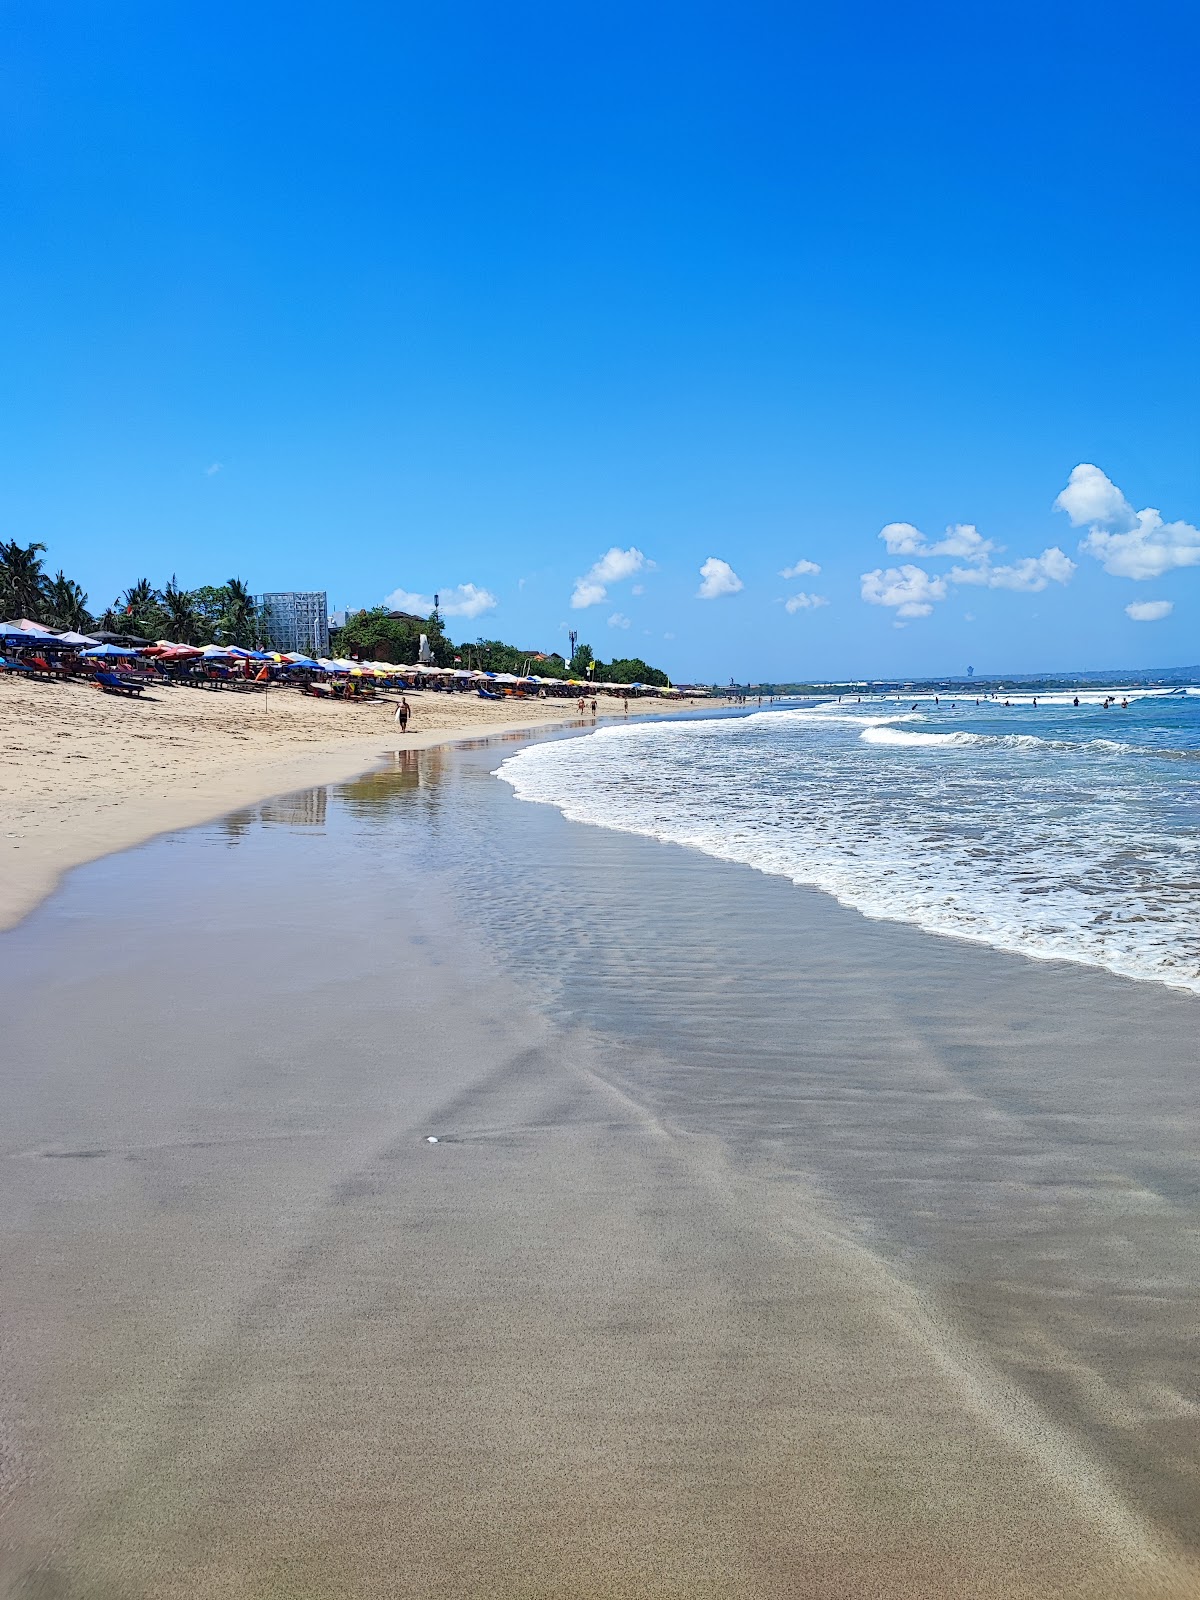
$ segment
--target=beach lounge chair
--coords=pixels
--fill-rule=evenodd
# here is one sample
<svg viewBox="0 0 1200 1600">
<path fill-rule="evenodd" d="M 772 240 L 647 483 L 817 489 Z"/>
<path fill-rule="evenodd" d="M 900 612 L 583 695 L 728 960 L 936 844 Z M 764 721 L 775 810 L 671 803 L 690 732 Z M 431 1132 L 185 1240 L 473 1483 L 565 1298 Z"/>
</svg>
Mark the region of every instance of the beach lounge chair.
<svg viewBox="0 0 1200 1600">
<path fill-rule="evenodd" d="M 6 672 L 12 674 L 23 674 L 27 676 L 33 676 L 33 669 L 24 663 L 0 656 L 0 667 Z"/>
<path fill-rule="evenodd" d="M 66 676 L 64 670 L 58 663 L 52 663 L 45 657 L 41 655 L 36 655 L 29 658 L 28 667 L 40 675 L 50 678 Z"/>
<path fill-rule="evenodd" d="M 96 680 L 99 686 L 106 692 L 115 692 L 130 695 L 141 695 L 145 686 L 143 682 L 127 680 L 122 675 L 101 669 L 96 672 Z"/>
</svg>

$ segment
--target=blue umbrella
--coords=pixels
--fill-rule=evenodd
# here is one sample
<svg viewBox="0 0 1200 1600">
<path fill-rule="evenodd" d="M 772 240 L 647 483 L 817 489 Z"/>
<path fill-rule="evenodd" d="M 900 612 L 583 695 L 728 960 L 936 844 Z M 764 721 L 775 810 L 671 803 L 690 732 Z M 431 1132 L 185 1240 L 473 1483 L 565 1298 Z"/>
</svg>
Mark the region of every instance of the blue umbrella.
<svg viewBox="0 0 1200 1600">
<path fill-rule="evenodd" d="M 137 650 L 108 644 L 82 650 L 81 655 L 88 658 L 132 657 L 138 654 Z"/>
</svg>

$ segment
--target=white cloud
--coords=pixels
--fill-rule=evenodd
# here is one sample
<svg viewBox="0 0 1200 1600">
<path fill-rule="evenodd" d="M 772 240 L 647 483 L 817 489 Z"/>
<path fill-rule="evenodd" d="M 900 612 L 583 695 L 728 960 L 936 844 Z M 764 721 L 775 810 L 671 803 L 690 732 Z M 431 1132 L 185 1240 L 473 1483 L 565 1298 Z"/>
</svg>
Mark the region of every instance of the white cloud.
<svg viewBox="0 0 1200 1600">
<path fill-rule="evenodd" d="M 636 597 L 639 597 L 645 594 L 645 585 L 638 583 L 640 584 L 634 584 L 631 589 L 631 594 Z"/>
<path fill-rule="evenodd" d="M 826 597 L 801 591 L 787 599 L 785 603 L 785 610 L 790 614 L 795 614 L 801 610 L 814 609 L 829 605 L 829 601 Z"/>
<path fill-rule="evenodd" d="M 609 616 L 607 620 L 609 627 L 628 629 L 631 625 L 631 619 L 618 611 Z"/>
<path fill-rule="evenodd" d="M 442 615 L 474 618 L 497 607 L 497 597 L 490 592 L 470 582 L 439 592 L 439 604 Z M 384 602 L 390 609 L 403 611 L 422 616 L 430 614 L 434 607 L 434 596 L 398 589 L 386 596 Z"/>
<path fill-rule="evenodd" d="M 807 575 L 818 575 L 821 571 L 820 565 L 807 559 L 801 559 L 794 564 L 781 570 L 779 575 L 787 580 Z"/>
<path fill-rule="evenodd" d="M 1124 533 L 1111 533 L 1096 526 L 1082 542 L 1080 548 L 1100 560 L 1105 570 L 1112 575 L 1140 580 L 1155 578 L 1177 568 L 1200 565 L 1200 529 L 1183 521 L 1164 523 L 1159 512 L 1151 507 L 1137 513 L 1137 529 Z"/>
<path fill-rule="evenodd" d="M 744 588 L 744 584 L 731 567 L 729 563 L 719 558 L 709 556 L 700 569 L 702 582 L 697 594 L 697 598 L 709 600 L 737 593 Z"/>
<path fill-rule="evenodd" d="M 947 527 L 945 535 L 941 540 L 931 543 L 914 525 L 906 523 L 893 523 L 885 526 L 879 534 L 890 554 L 930 557 L 951 556 L 973 562 L 986 562 L 991 552 L 1001 547 L 982 537 L 974 525 L 959 524 Z"/>
<path fill-rule="evenodd" d="M 1096 525 L 1108 526 L 1129 531 L 1136 525 L 1136 515 L 1123 494 L 1101 469 L 1090 463 L 1081 463 L 1072 470 L 1067 485 L 1054 501 L 1054 508 L 1065 511 L 1074 527 Z"/>
<path fill-rule="evenodd" d="M 574 609 L 583 609 L 607 599 L 607 588 L 609 584 L 625 580 L 652 565 L 636 546 L 624 551 L 614 545 L 595 563 L 586 574 L 576 579 L 570 603 Z"/>
<path fill-rule="evenodd" d="M 672 632 L 665 632 L 663 635 L 664 640 L 671 641 L 675 639 L 676 635 Z"/>
<path fill-rule="evenodd" d="M 951 582 L 960 585 L 976 585 L 1025 592 L 1041 592 L 1051 581 L 1066 584 L 1077 569 L 1074 562 L 1056 546 L 1047 548 L 1039 557 L 1024 558 L 1008 565 L 992 567 L 986 556 L 981 565 L 967 568 L 953 567 L 948 575 Z"/>
<path fill-rule="evenodd" d="M 209 476 L 213 476 L 219 473 L 223 470 L 223 463 L 214 460 L 205 470 L 205 475 Z"/>
<path fill-rule="evenodd" d="M 1172 601 L 1152 601 L 1132 602 L 1124 608 L 1127 615 L 1133 620 L 1139 622 L 1151 622 L 1161 620 L 1170 615 L 1174 608 Z"/>
<path fill-rule="evenodd" d="M 1084 462 L 1073 469 L 1067 485 L 1055 501 L 1055 508 L 1065 511 L 1074 526 L 1088 526 L 1089 531 L 1079 548 L 1099 560 L 1109 574 L 1139 581 L 1155 578 L 1177 568 L 1200 565 L 1200 529 L 1183 521 L 1165 523 L 1159 511 L 1151 507 L 1136 512 L 1122 493 L 1100 469 Z"/>
<path fill-rule="evenodd" d="M 861 575 L 861 597 L 868 603 L 895 608 L 899 617 L 908 619 L 928 616 L 932 613 L 933 603 L 947 599 L 947 579 L 934 576 L 910 563 L 898 568 L 878 569 Z"/>
</svg>

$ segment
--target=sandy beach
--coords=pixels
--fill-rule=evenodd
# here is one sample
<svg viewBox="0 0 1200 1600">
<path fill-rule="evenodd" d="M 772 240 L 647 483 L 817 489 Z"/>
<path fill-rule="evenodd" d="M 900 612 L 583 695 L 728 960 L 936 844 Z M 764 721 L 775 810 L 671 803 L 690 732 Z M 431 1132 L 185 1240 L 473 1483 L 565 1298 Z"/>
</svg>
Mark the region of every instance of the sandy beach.
<svg viewBox="0 0 1200 1600">
<path fill-rule="evenodd" d="M 414 714 L 403 736 L 394 722 L 394 699 L 329 704 L 283 688 L 256 695 L 175 687 L 149 690 L 137 700 L 103 694 L 90 684 L 0 679 L 0 928 L 12 926 L 72 868 L 174 828 L 191 826 L 269 796 L 352 777 L 397 750 L 427 747 L 450 738 L 579 721 L 573 700 L 487 702 L 474 695 L 416 692 L 407 695 Z M 632 715 L 668 715 L 695 703 L 652 701 L 632 702 Z M 621 702 L 600 696 L 599 719 L 624 718 Z"/>
</svg>

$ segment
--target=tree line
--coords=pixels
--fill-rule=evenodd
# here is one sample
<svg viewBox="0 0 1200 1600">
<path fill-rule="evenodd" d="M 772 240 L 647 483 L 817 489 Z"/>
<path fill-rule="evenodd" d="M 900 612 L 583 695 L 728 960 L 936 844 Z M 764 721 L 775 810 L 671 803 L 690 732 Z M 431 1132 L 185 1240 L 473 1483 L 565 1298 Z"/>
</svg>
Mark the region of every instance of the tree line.
<svg viewBox="0 0 1200 1600">
<path fill-rule="evenodd" d="M 481 639 L 456 644 L 447 636 L 441 615 L 436 609 L 427 619 L 391 616 L 384 606 L 352 613 L 343 627 L 331 635 L 333 654 L 408 663 L 417 661 L 422 633 L 426 638 L 434 665 L 445 666 L 459 665 L 484 671 L 507 672 L 520 676 L 532 674 L 562 680 L 572 678 L 600 683 L 642 683 L 658 687 L 669 687 L 668 675 L 639 658 L 618 658 L 606 663 L 596 659 L 589 644 L 580 644 L 569 660 L 557 653 L 544 653 L 520 648 L 498 640 Z"/>
<path fill-rule="evenodd" d="M 15 541 L 0 542 L 0 609 L 3 619 L 22 617 L 46 627 L 85 633 L 93 629 L 152 640 L 165 639 L 190 645 L 236 644 L 246 648 L 260 647 L 265 641 L 264 622 L 246 584 L 236 577 L 219 586 L 206 585 L 192 590 L 180 588 L 173 574 L 161 590 L 144 578 L 131 585 L 100 611 L 90 611 L 86 592 L 60 570 L 51 577 L 44 565 L 45 544 L 22 545 Z"/>
<path fill-rule="evenodd" d="M 161 590 L 144 578 L 130 586 L 100 611 L 89 610 L 87 593 L 61 570 L 51 577 L 44 565 L 45 544 L 0 541 L 0 620 L 23 617 L 49 628 L 87 633 L 92 630 L 192 645 L 234 644 L 247 648 L 264 648 L 268 643 L 264 619 L 244 581 L 233 577 L 222 585 L 183 589 L 173 574 Z M 480 670 L 607 683 L 640 683 L 669 687 L 668 675 L 639 658 L 617 658 L 607 663 L 598 660 L 588 644 L 580 644 L 569 661 L 560 654 L 524 650 L 495 639 L 454 644 L 437 609 L 426 619 L 391 616 L 383 606 L 356 612 L 331 637 L 332 654 L 410 664 L 418 661 L 421 636 L 425 634 L 434 663 L 440 666 L 464 665 Z"/>
</svg>

